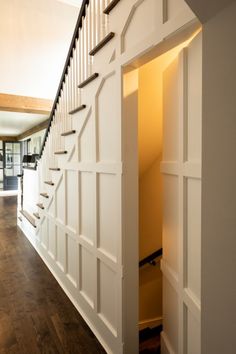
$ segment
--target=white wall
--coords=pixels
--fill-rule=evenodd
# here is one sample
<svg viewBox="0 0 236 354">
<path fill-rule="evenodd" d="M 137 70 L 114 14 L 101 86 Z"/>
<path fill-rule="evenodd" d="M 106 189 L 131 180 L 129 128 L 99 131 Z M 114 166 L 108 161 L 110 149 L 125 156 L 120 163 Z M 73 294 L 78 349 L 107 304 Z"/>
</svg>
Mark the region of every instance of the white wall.
<svg viewBox="0 0 236 354">
<path fill-rule="evenodd" d="M 236 322 L 235 318 L 236 310 L 236 283 L 235 279 L 236 261 L 236 165 L 235 161 L 236 141 L 236 106 L 235 102 L 236 92 L 236 38 L 235 34 L 236 14 L 236 2 L 203 25 L 203 162 L 202 171 L 203 177 L 202 186 L 203 190 L 202 209 L 202 354 L 219 354 L 224 353 L 231 354 L 235 353 L 236 343 Z"/>
<path fill-rule="evenodd" d="M 30 139 L 29 148 L 29 149 L 28 153 L 31 154 L 37 153 L 38 154 L 40 153 L 42 144 L 44 137 L 46 129 L 44 129 L 37 132 L 35 133 L 29 136 L 28 136 L 21 141 L 25 141 Z M 37 149 L 36 150 L 36 151 L 33 150 Z"/>
<path fill-rule="evenodd" d="M 45 98 L 54 99 L 62 72 L 72 36 L 77 18 L 79 9 L 75 7 L 67 5 L 55 0 L 6 0 L 0 0 L 0 49 L 2 47 L 0 59 L 0 92 L 5 93 Z"/>
</svg>

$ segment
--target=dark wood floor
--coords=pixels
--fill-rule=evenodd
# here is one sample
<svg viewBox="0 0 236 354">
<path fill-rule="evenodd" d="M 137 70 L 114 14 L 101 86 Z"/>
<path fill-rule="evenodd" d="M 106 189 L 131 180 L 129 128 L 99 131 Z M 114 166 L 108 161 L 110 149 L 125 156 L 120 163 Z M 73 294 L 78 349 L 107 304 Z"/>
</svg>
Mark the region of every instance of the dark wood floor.
<svg viewBox="0 0 236 354">
<path fill-rule="evenodd" d="M 79 353 L 86 354 L 105 353 L 105 352 L 79 314 L 35 251 L 31 245 L 16 225 L 16 197 L 0 197 L 0 354 L 34 354 L 43 353 L 47 354 L 68 353 L 75 354 Z"/>
</svg>

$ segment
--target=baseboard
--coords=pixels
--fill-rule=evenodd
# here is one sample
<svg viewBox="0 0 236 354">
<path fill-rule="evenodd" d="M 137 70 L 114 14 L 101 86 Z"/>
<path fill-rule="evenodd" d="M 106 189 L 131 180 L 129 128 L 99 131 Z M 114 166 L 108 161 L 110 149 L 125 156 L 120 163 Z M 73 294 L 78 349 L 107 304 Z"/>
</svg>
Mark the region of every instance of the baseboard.
<svg viewBox="0 0 236 354">
<path fill-rule="evenodd" d="M 143 330 L 144 329 L 149 327 L 150 328 L 158 327 L 158 326 L 162 325 L 162 320 L 164 319 L 161 316 L 153 318 L 140 321 L 139 322 L 139 331 Z"/>
</svg>

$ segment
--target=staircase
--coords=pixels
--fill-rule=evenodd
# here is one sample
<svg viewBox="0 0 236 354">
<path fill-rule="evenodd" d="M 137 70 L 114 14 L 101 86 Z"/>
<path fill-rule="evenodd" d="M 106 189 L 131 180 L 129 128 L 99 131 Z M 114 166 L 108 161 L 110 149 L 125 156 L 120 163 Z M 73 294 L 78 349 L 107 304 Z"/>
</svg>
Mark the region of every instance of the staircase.
<svg viewBox="0 0 236 354">
<path fill-rule="evenodd" d="M 179 14 L 179 7 L 174 3 L 168 19 L 163 12 L 163 2 L 155 0 L 83 0 L 80 12 L 67 58 L 50 117 L 50 122 L 45 135 L 39 160 L 35 170 L 24 171 L 24 196 L 22 204 L 19 194 L 18 224 L 79 312 L 109 354 L 136 354 L 138 350 L 137 312 L 138 304 L 138 294 L 132 290 L 138 288 L 138 250 L 137 237 L 136 212 L 133 207 L 136 202 L 137 187 L 133 181 L 138 174 L 135 163 L 135 147 L 136 131 L 132 119 L 122 110 L 125 100 L 133 97 L 133 86 L 125 97 L 123 68 L 131 70 L 129 65 L 140 56 L 156 47 L 160 54 L 173 33 L 178 33 L 179 28 L 185 28 L 188 35 L 188 25 L 195 28 L 193 17 L 185 3 Z"/>
<path fill-rule="evenodd" d="M 35 173 L 38 184 L 38 193 L 33 199 L 30 195 L 30 189 L 29 182 L 24 191 L 24 200 L 20 212 L 19 224 L 63 288 L 108 352 L 121 352 L 122 340 L 122 334 L 119 319 L 112 308 L 108 308 L 103 299 L 104 295 L 99 293 L 102 284 L 94 288 L 95 274 L 100 272 L 100 277 L 107 276 L 118 290 L 108 295 L 114 298 L 119 290 L 119 279 L 114 280 L 110 277 L 120 273 L 121 261 L 105 252 L 97 250 L 96 242 L 87 222 L 79 210 L 82 203 L 87 203 L 80 193 L 90 193 L 90 188 L 82 185 L 90 183 L 89 175 L 93 176 L 99 184 L 100 173 L 108 174 L 116 177 L 121 175 L 120 163 L 113 161 L 102 161 L 101 151 L 97 151 L 99 128 L 99 122 L 95 116 L 98 106 L 99 95 L 103 88 L 115 75 L 114 68 L 107 70 L 104 61 L 109 65 L 115 58 L 115 50 L 112 43 L 117 34 L 110 30 L 109 19 L 119 5 L 120 0 L 84 0 L 80 12 L 61 79 L 53 106 Z M 95 138 L 93 151 L 88 148 Z M 90 130 L 93 136 L 85 136 Z M 97 330 L 98 327 L 103 332 L 102 336 Z M 91 203 L 88 212 L 93 212 Z M 111 304 L 115 309 L 118 303 Z M 84 221 L 85 227 L 81 225 Z"/>
<path fill-rule="evenodd" d="M 94 57 L 115 37 L 115 33 L 109 31 L 109 16 L 112 11 L 118 4 L 121 0 L 84 0 L 80 12 L 71 43 L 59 86 L 50 116 L 49 123 L 42 146 L 38 165 L 38 169 L 40 173 L 40 191 L 38 201 L 36 204 L 37 210 L 32 214 L 35 218 L 34 223 L 41 219 L 41 213 L 50 202 L 53 197 L 56 189 L 64 170 L 62 166 L 65 162 L 70 161 L 71 155 L 74 153 L 75 145 L 81 131 L 81 125 L 85 115 L 88 113 L 88 106 L 84 101 L 85 96 L 82 91 L 89 85 L 93 83 L 99 76 L 99 72 L 93 72 L 94 68 Z M 51 187 L 45 191 L 43 184 Z M 73 127 L 80 127 L 77 130 Z M 47 203 L 45 199 L 48 199 Z"/>
</svg>

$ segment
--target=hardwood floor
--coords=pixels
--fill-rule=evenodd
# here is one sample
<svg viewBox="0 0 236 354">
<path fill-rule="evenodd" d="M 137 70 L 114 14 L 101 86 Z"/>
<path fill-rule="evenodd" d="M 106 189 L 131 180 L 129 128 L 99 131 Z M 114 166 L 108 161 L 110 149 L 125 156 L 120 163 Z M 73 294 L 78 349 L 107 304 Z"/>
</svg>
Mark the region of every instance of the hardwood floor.
<svg viewBox="0 0 236 354">
<path fill-rule="evenodd" d="M 37 354 L 42 353 L 49 354 L 66 353 L 75 354 L 79 353 L 84 354 L 93 354 L 106 353 L 72 304 L 29 242 L 16 225 L 16 197 L 0 197 L 0 354 Z"/>
</svg>

